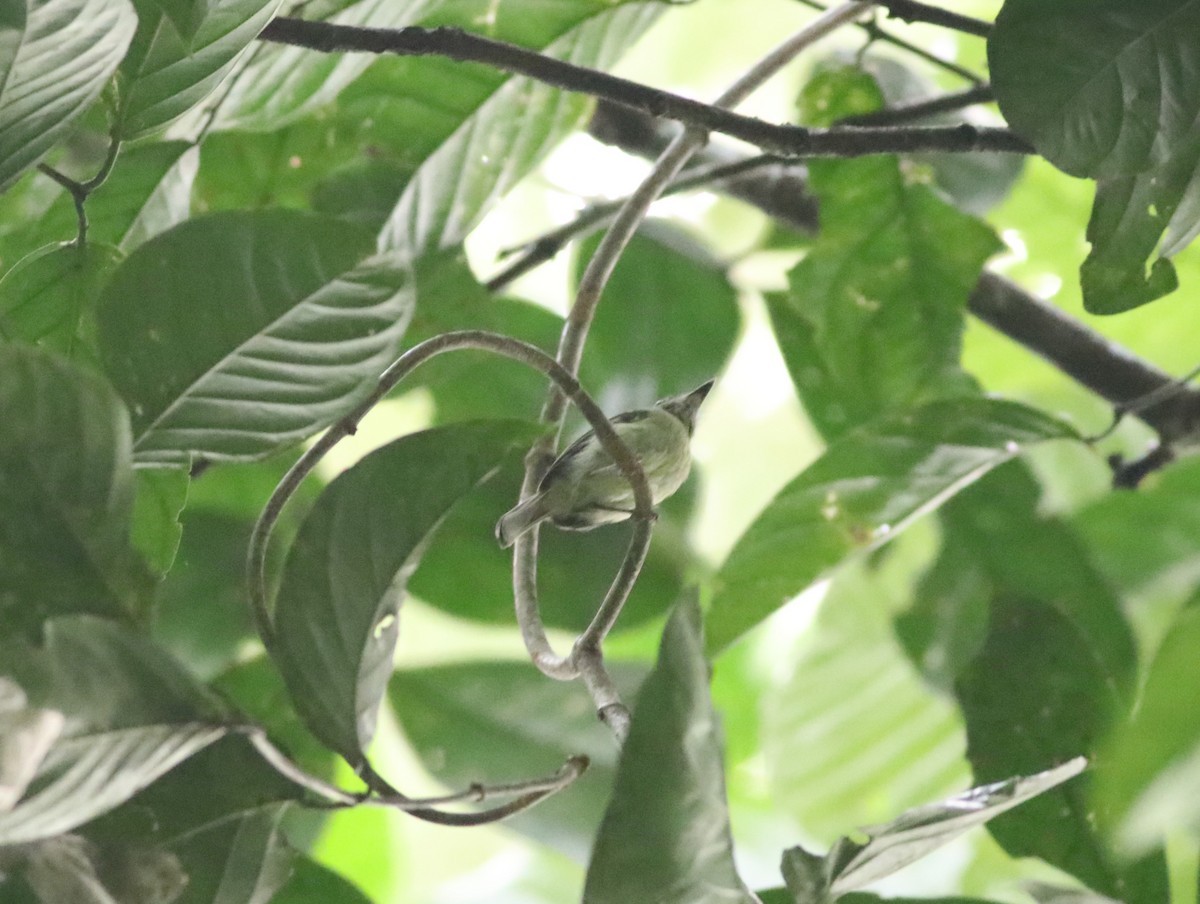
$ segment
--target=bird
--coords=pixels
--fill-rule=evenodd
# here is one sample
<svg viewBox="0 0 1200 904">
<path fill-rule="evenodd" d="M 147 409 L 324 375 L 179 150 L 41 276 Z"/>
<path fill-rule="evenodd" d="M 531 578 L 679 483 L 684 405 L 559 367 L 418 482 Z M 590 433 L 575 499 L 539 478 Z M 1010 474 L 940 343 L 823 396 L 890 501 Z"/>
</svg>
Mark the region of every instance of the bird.
<svg viewBox="0 0 1200 904">
<path fill-rule="evenodd" d="M 585 531 L 601 525 L 626 520 L 633 514 L 634 494 L 630 483 L 591 430 L 577 438 L 551 465 L 534 494 L 500 517 L 494 532 L 501 548 L 509 548 L 516 539 L 546 519 L 561 529 Z M 690 443 L 698 410 L 715 382 L 711 380 L 689 392 L 663 399 L 650 408 L 627 411 L 610 418 L 611 425 L 642 465 L 655 506 L 675 492 L 687 478 L 691 466 Z"/>
</svg>

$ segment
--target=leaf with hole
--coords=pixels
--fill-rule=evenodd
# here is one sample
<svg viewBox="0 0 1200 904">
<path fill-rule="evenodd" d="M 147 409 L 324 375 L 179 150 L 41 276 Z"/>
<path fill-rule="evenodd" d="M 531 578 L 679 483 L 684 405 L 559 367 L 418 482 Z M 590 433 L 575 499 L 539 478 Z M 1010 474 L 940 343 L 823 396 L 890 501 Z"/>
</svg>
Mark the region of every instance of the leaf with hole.
<svg viewBox="0 0 1200 904">
<path fill-rule="evenodd" d="M 273 655 L 281 669 L 298 712 L 315 735 L 356 765 L 362 761 L 362 750 L 374 734 L 378 706 L 387 687 L 398 630 L 399 607 L 408 581 L 433 533 L 456 503 L 537 436 L 537 428 L 514 421 L 477 421 L 436 428 L 405 436 L 370 454 L 331 483 L 318 500 L 289 551 L 275 605 Z"/>
<path fill-rule="evenodd" d="M 135 458 L 141 462 L 184 464 L 196 455 L 212 459 L 255 459 L 313 434 L 345 413 L 366 394 L 394 355 L 413 305 L 410 267 L 394 256 L 369 257 L 370 236 L 341 221 L 291 210 L 218 213 L 188 221 L 138 247 L 117 270 L 100 299 L 98 313 L 101 356 L 108 373 L 132 410 Z"/>
</svg>

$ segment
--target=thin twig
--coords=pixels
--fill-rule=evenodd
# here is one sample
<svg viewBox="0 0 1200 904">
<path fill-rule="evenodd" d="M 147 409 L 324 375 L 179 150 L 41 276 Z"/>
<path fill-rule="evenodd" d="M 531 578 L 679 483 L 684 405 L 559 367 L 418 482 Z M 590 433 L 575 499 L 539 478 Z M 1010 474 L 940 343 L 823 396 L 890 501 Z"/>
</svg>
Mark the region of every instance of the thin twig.
<svg viewBox="0 0 1200 904">
<path fill-rule="evenodd" d="M 62 187 L 71 195 L 77 214 L 77 235 L 75 241 L 77 247 L 84 247 L 89 226 L 85 205 L 87 198 L 106 181 L 116 163 L 122 144 L 115 130 L 111 136 L 105 158 L 95 176 L 83 182 L 78 182 L 45 163 L 38 164 L 38 169 Z"/>
<path fill-rule="evenodd" d="M 593 205 L 580 213 L 575 219 L 524 244 L 501 252 L 504 257 L 515 256 L 506 267 L 486 282 L 486 288 L 492 293 L 500 291 L 521 276 L 553 258 L 571 241 L 585 236 L 606 224 L 620 209 L 625 201 L 617 201 Z M 731 163 L 711 165 L 689 169 L 664 190 L 662 197 L 700 188 L 711 187 L 717 183 L 771 166 L 778 166 L 782 159 L 773 155 L 760 155 Z"/>
<path fill-rule="evenodd" d="M 872 112 L 846 117 L 838 121 L 837 125 L 872 126 L 891 126 L 903 124 L 937 115 L 956 111 L 969 106 L 994 101 L 994 93 L 990 85 L 983 84 L 964 91 L 932 98 L 927 100 L 894 106 Z"/>
<path fill-rule="evenodd" d="M 972 17 L 957 13 L 917 0 L 875 0 L 876 4 L 887 11 L 888 16 L 910 22 L 921 22 L 936 25 L 974 36 L 986 38 L 990 35 L 992 27 L 991 23 Z"/>
<path fill-rule="evenodd" d="M 884 29 L 872 18 L 855 24 L 867 34 L 869 41 L 878 41 L 899 48 L 932 64 L 978 85 L 985 81 L 982 77 L 968 69 L 952 61 L 941 58 L 924 48 Z M 824 11 L 829 7 L 818 0 L 800 0 L 798 1 L 811 8 Z"/>
<path fill-rule="evenodd" d="M 395 789 L 366 762 L 361 775 L 372 790 L 372 796 L 363 802 L 396 808 L 425 821 L 444 826 L 467 827 L 497 822 L 524 810 L 568 786 L 581 776 L 588 767 L 589 762 L 586 756 L 573 756 L 551 777 L 495 786 L 474 785 L 467 792 L 438 798 L 418 799 L 410 798 Z M 476 813 L 448 813 L 429 806 L 429 802 L 444 803 L 471 799 L 482 800 L 489 794 L 518 795 L 514 800 L 496 807 Z"/>
<path fill-rule="evenodd" d="M 268 651 L 274 647 L 274 629 L 268 605 L 265 567 L 267 550 L 272 530 L 287 503 L 305 478 L 336 443 L 355 432 L 359 421 L 411 371 L 429 359 L 446 352 L 462 349 L 484 350 L 518 361 L 547 375 L 576 406 L 588 421 L 601 445 L 632 485 L 635 502 L 633 517 L 639 529 L 654 518 L 652 499 L 641 463 L 616 433 L 608 419 L 575 378 L 554 359 L 536 347 L 512 338 L 484 331 L 460 331 L 437 335 L 409 349 L 382 373 L 371 393 L 349 413 L 334 424 L 296 461 L 282 479 L 265 506 L 252 532 L 247 559 L 247 577 L 252 611 L 257 631 Z M 624 568 L 614 580 L 610 594 L 624 588 Z M 635 539 L 631 541 L 628 557 L 632 559 L 639 531 L 635 528 Z M 564 677 L 575 677 L 570 666 L 564 669 Z"/>
<path fill-rule="evenodd" d="M 322 52 L 361 52 L 444 56 L 455 60 L 480 62 L 507 72 L 524 75 L 553 86 L 598 97 L 663 118 L 672 119 L 706 132 L 718 132 L 742 139 L 770 153 L 792 156 L 858 156 L 867 154 L 930 151 L 965 152 L 991 151 L 1027 154 L 1034 151 L 1027 142 L 1007 129 L 966 126 L 901 129 L 889 128 L 849 128 L 815 129 L 770 123 L 564 61 L 508 44 L 451 28 L 376 29 L 276 17 L 262 32 L 259 39 L 305 47 Z"/>
</svg>

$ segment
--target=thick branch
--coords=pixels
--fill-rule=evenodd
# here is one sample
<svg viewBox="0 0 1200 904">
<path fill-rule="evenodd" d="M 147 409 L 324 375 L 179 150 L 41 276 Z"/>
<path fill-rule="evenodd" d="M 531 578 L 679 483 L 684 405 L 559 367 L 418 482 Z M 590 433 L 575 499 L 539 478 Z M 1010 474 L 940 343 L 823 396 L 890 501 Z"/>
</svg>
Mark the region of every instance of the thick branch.
<svg viewBox="0 0 1200 904">
<path fill-rule="evenodd" d="M 850 127 L 819 129 L 773 124 L 518 47 L 452 28 L 374 29 L 282 17 L 271 21 L 260 35 L 260 39 L 327 52 L 393 53 L 400 55 L 438 55 L 461 61 L 479 62 L 507 72 L 525 75 L 552 86 L 597 97 L 661 118 L 670 119 L 707 132 L 719 132 L 745 141 L 769 152 L 787 156 L 857 156 L 880 153 L 995 151 L 1028 154 L 1033 148 L 1009 130 L 966 125 L 916 128 Z"/>
<path fill-rule="evenodd" d="M 985 272 L 969 297 L 968 308 L 977 317 L 1044 359 L 1121 410 L 1127 408 L 1157 432 L 1165 443 L 1194 436 L 1200 428 L 1200 390 L 1177 384 L 1171 376 L 997 274 Z M 670 135 L 670 130 L 611 105 L 600 105 L 591 129 L 593 136 L 640 156 L 653 156 Z M 795 221 L 797 198 L 803 198 L 806 209 L 811 202 L 799 186 L 794 193 L 747 191 L 745 184 L 755 178 L 748 174 L 740 183 L 718 186 L 723 191 L 786 223 Z M 707 155 L 720 153 L 719 162 L 730 163 L 737 153 L 708 148 L 700 159 L 709 163 Z M 1160 392 L 1162 396 L 1151 405 L 1128 407 L 1135 401 L 1151 392 Z M 799 183 L 803 183 L 803 171 L 796 166 L 793 177 Z"/>
</svg>

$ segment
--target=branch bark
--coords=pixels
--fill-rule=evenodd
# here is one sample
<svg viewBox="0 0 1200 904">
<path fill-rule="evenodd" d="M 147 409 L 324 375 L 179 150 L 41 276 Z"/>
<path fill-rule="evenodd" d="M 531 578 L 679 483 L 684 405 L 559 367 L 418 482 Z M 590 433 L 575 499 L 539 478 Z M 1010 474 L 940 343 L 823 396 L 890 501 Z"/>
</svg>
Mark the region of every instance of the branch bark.
<svg viewBox="0 0 1200 904">
<path fill-rule="evenodd" d="M 1151 427 L 1165 444 L 1192 438 L 1200 431 L 1200 390 L 1177 384 L 1173 377 L 1053 306 L 1042 301 L 1004 277 L 985 271 L 968 299 L 971 313 L 1061 370 L 1069 376 L 1121 410 L 1154 391 L 1162 395 L 1156 402 L 1130 412 Z M 612 105 L 600 104 L 589 129 L 595 138 L 642 157 L 652 157 L 670 137 L 670 128 Z M 806 188 L 802 167 L 789 167 L 792 191 L 768 191 L 755 189 L 753 173 L 719 186 L 719 190 L 754 206 L 770 216 L 793 226 L 809 217 L 813 201 Z M 733 163 L 740 153 L 710 147 L 701 154 L 700 163 Z"/>
<path fill-rule="evenodd" d="M 770 123 L 528 50 L 453 28 L 427 28 L 377 29 L 282 17 L 272 20 L 258 36 L 262 40 L 303 47 L 320 52 L 361 52 L 404 55 L 437 55 L 461 61 L 478 62 L 506 72 L 528 76 L 549 85 L 601 98 L 658 118 L 670 119 L 706 132 L 719 132 L 745 141 L 771 153 L 787 156 L 857 156 L 879 153 L 907 153 L 931 151 L 958 152 L 990 151 L 1032 154 L 1032 146 L 1007 129 L 964 125 L 944 127 L 839 127 L 816 129 Z"/>
</svg>

